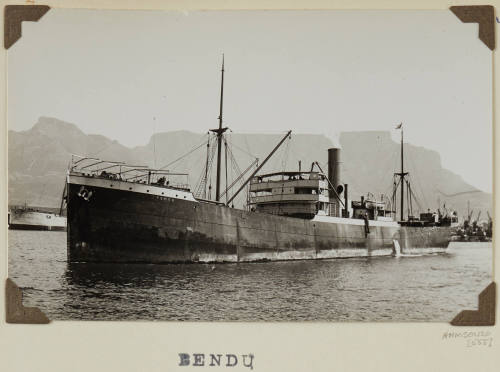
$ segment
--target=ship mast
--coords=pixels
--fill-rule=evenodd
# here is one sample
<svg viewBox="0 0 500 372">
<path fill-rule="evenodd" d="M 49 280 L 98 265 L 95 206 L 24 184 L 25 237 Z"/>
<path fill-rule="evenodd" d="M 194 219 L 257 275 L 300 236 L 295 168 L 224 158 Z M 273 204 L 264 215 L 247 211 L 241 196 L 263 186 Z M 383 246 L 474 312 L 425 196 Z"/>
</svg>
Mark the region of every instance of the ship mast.
<svg viewBox="0 0 500 372">
<path fill-rule="evenodd" d="M 400 177 L 401 197 L 400 203 L 401 205 L 400 216 L 400 220 L 404 222 L 404 186 L 405 176 L 408 175 L 408 172 L 404 172 L 404 158 L 403 131 L 403 122 L 396 127 L 396 129 L 401 129 L 401 145 L 400 143 L 401 149 L 401 171 L 400 173 L 396 173 L 396 175 Z"/>
<path fill-rule="evenodd" d="M 403 129 L 401 126 L 401 209 L 400 213 L 401 217 L 401 221 L 404 221 L 404 187 L 403 183 L 404 179 L 404 158 L 403 153 L 404 155 L 403 144 Z"/>
<path fill-rule="evenodd" d="M 219 122 L 219 128 L 209 130 L 217 134 L 217 166 L 216 189 L 216 201 L 220 201 L 220 183 L 221 163 L 221 159 L 222 139 L 224 132 L 228 129 L 227 127 L 223 128 L 222 126 L 223 120 L 223 98 L 224 76 L 224 54 L 223 54 L 221 74 L 221 82 L 220 105 L 220 113 L 218 118 Z"/>
</svg>

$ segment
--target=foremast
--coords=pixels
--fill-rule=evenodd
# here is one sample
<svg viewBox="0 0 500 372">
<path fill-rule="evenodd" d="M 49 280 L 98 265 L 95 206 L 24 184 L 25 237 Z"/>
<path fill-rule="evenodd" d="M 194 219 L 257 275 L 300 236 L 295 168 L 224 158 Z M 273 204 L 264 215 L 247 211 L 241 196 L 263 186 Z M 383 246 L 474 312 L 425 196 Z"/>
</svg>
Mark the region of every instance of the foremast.
<svg viewBox="0 0 500 372">
<path fill-rule="evenodd" d="M 223 104 L 224 82 L 224 53 L 222 56 L 221 81 L 220 99 L 219 126 L 217 129 L 209 129 L 217 135 L 217 153 L 216 196 L 215 201 L 220 203 L 221 193 L 221 171 L 222 163 L 221 159 L 223 134 L 230 128 L 226 127 L 223 127 Z M 282 144 L 286 139 L 290 137 L 292 131 L 290 130 L 280 141 L 266 158 L 252 173 L 238 190 L 227 201 L 227 193 L 232 186 L 234 186 L 235 182 L 230 186 L 227 185 L 227 142 L 226 145 L 226 154 L 225 158 L 226 162 L 226 190 L 222 193 L 226 195 L 226 201 L 225 205 L 228 206 L 250 181 L 255 175 L 266 163 Z M 205 170 L 205 179 L 207 178 L 208 160 L 208 149 L 207 152 L 207 166 Z M 245 171 L 238 179 L 251 168 L 249 167 Z"/>
<path fill-rule="evenodd" d="M 216 129 L 210 129 L 210 131 L 216 133 L 217 137 L 217 163 L 216 186 L 216 201 L 219 202 L 221 193 L 220 192 L 220 184 L 221 162 L 221 155 L 222 143 L 223 135 L 228 128 L 229 127 L 222 127 L 223 121 L 223 99 L 224 77 L 224 53 L 222 60 L 221 79 L 220 104 L 220 111 L 218 119 L 219 121 L 219 127 Z"/>
</svg>

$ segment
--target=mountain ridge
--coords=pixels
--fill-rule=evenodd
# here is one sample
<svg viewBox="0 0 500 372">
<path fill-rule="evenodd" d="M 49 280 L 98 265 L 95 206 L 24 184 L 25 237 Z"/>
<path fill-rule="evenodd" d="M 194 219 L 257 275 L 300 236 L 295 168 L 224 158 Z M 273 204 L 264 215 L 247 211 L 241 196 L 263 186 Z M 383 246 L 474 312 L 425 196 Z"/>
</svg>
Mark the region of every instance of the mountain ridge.
<svg viewBox="0 0 500 372">
<path fill-rule="evenodd" d="M 9 204 L 33 204 L 54 207 L 58 206 L 61 198 L 66 170 L 72 154 L 102 158 L 106 160 L 160 167 L 169 163 L 198 146 L 195 159 L 194 153 L 169 167 L 172 171 L 188 171 L 192 176 L 190 182 L 193 190 L 205 163 L 207 133 L 196 133 L 184 129 L 154 134 L 147 143 L 141 146 L 127 147 L 114 140 L 98 134 L 86 134 L 74 124 L 50 117 L 40 117 L 33 127 L 24 131 L 9 131 Z M 350 196 L 354 198 L 371 191 L 375 196 L 391 194 L 392 174 L 399 168 L 399 144 L 393 141 L 389 132 L 379 131 L 341 132 L 338 139 L 342 148 L 343 174 L 344 181 L 349 184 Z M 442 167 L 439 152 L 405 142 L 405 170 L 411 172 L 410 180 L 414 185 L 420 200 L 422 210 L 446 203 L 463 215 L 467 208 L 469 199 L 472 207 L 485 213 L 492 210 L 492 196 L 466 183 L 462 177 Z M 281 170 L 298 169 L 298 160 L 302 162 L 302 169 L 307 169 L 313 161 L 319 161 L 322 166 L 326 165 L 328 148 L 333 146 L 332 139 L 320 134 L 301 134 L 294 135 L 283 145 L 264 167 L 261 172 Z M 262 161 L 284 134 L 240 134 L 230 132 L 227 137 L 229 147 L 242 171 L 254 160 L 250 153 Z"/>
</svg>

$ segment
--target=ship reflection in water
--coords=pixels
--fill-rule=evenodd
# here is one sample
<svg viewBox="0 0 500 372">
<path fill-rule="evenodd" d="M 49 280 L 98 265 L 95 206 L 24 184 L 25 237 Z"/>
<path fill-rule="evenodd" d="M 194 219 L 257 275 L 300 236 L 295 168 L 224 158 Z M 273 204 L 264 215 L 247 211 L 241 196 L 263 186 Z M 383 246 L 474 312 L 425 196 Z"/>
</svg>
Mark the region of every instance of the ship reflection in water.
<svg viewBox="0 0 500 372">
<path fill-rule="evenodd" d="M 202 320 L 287 321 L 303 320 L 354 321 L 450 321 L 460 310 L 477 308 L 477 295 L 491 282 L 491 243 L 453 243 L 446 254 L 405 257 L 392 257 L 229 264 L 168 264 L 164 265 L 142 264 L 112 264 L 66 263 L 66 236 L 65 232 L 11 231 L 9 235 L 9 275 L 23 290 L 25 306 L 39 306 L 53 320 L 79 319 L 96 320 Z"/>
</svg>

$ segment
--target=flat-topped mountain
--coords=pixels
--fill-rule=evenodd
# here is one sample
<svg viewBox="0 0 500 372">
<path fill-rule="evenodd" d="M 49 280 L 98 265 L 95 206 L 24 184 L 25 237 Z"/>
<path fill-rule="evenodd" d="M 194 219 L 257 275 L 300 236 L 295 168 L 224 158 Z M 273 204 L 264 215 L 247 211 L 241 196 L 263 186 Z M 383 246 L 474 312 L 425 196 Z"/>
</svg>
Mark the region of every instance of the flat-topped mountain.
<svg viewBox="0 0 500 372">
<path fill-rule="evenodd" d="M 9 131 L 9 204 L 30 204 L 49 207 L 57 207 L 61 199 L 67 167 L 72 154 L 94 157 L 107 160 L 146 165 L 157 168 L 167 165 L 179 158 L 183 158 L 168 166 L 168 170 L 190 173 L 189 181 L 193 190 L 200 177 L 206 161 L 207 147 L 207 135 L 183 130 L 154 134 L 146 145 L 130 148 L 101 135 L 85 134 L 76 125 L 53 118 L 41 117 L 31 129 L 19 132 Z M 389 132 L 375 131 L 341 133 L 339 140 L 342 148 L 343 176 L 344 182 L 349 184 L 350 197 L 357 198 L 370 192 L 379 198 L 381 194 L 388 196 L 392 195 L 393 173 L 398 171 L 400 166 L 399 144 L 393 141 Z M 457 210 L 462 217 L 466 213 L 468 200 L 476 211 L 482 210 L 483 216 L 492 211 L 492 196 L 469 185 L 458 175 L 442 167 L 439 154 L 435 151 L 405 143 L 405 170 L 410 172 L 410 179 L 417 201 L 420 210 L 436 209 L 439 202 Z M 327 172 L 327 149 L 333 146 L 332 141 L 324 135 L 296 134 L 280 148 L 260 172 L 271 172 L 285 170 L 298 170 L 300 159 L 302 170 L 309 169 L 313 161 L 318 161 Z M 229 132 L 227 137 L 229 153 L 232 153 L 240 171 L 246 169 L 256 157 L 262 161 L 278 142 L 284 134 L 240 134 Z M 235 166 L 231 160 L 228 164 L 228 184 L 237 176 L 232 171 Z M 192 150 L 191 154 L 181 157 Z"/>
</svg>

